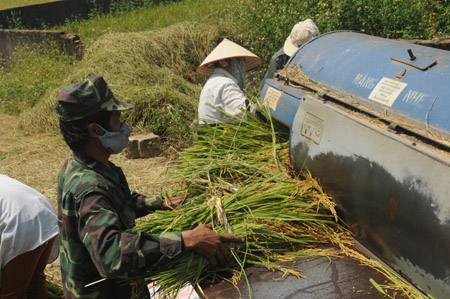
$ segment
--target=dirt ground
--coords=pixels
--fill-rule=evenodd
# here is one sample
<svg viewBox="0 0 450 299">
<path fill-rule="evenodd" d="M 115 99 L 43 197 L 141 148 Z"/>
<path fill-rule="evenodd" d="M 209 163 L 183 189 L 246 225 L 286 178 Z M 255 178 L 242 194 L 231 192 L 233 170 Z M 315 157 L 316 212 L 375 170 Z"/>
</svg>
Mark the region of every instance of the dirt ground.
<svg viewBox="0 0 450 299">
<path fill-rule="evenodd" d="M 28 185 L 45 195 L 57 210 L 56 196 L 57 176 L 60 168 L 71 152 L 63 140 L 61 134 L 27 134 L 26 129 L 21 129 L 16 117 L 0 113 L 0 174 L 7 175 Z M 167 175 L 167 168 L 169 161 L 163 157 L 159 157 L 148 159 L 138 159 L 130 160 L 119 154 L 112 156 L 111 160 L 118 166 L 122 167 L 131 189 L 144 194 L 158 194 L 164 191 L 170 191 L 170 186 L 161 184 L 159 180 Z M 48 279 L 60 285 L 59 258 L 52 264 L 47 266 L 46 272 Z"/>
</svg>

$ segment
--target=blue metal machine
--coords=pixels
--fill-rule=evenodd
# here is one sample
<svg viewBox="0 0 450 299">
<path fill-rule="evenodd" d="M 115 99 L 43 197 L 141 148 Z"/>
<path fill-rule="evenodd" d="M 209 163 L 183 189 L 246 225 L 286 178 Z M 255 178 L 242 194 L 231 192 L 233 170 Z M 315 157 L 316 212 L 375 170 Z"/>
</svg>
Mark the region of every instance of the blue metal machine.
<svg viewBox="0 0 450 299">
<path fill-rule="evenodd" d="M 437 298 L 450 298 L 450 68 L 450 52 L 349 31 L 335 31 L 320 36 L 303 45 L 290 60 L 287 67 L 278 73 L 274 79 L 267 79 L 259 99 L 271 111 L 272 117 L 290 128 L 290 157 L 296 171 L 308 170 L 319 179 L 325 191 L 335 199 L 340 216 L 358 240 L 385 262 L 423 291 Z"/>
</svg>

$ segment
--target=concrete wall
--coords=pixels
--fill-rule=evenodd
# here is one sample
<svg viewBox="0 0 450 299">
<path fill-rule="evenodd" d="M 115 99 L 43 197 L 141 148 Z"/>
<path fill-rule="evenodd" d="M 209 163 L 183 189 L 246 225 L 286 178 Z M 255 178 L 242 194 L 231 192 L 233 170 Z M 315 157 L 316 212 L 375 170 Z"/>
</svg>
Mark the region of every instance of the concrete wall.
<svg viewBox="0 0 450 299">
<path fill-rule="evenodd" d="M 42 24 L 51 25 L 49 26 L 62 24 L 68 19 L 79 18 L 83 19 L 88 17 L 89 13 L 94 9 L 101 12 L 107 12 L 112 2 L 121 2 L 124 0 L 56 0 L 52 2 L 13 8 L 4 10 L 0 10 L 0 27 L 4 29 L 16 29 L 11 27 L 16 27 L 15 24 L 20 24 L 22 28 L 39 28 Z M 142 0 L 135 0 L 132 2 L 138 5 L 142 5 L 144 1 Z M 158 0 L 153 1 L 156 3 L 161 2 Z"/>
<path fill-rule="evenodd" d="M 57 46 L 66 53 L 70 55 L 75 55 L 79 58 L 81 58 L 83 53 L 83 47 L 79 37 L 74 34 L 66 34 L 62 31 L 23 30 L 18 30 L 0 29 L 0 59 L 5 60 L 13 56 L 18 47 L 27 47 L 33 49 L 43 49 Z"/>
<path fill-rule="evenodd" d="M 6 29 L 9 27 L 15 27 L 17 26 L 29 28 L 38 27 L 44 24 L 51 26 L 54 25 L 63 24 L 67 19 L 78 18 L 87 18 L 90 10 L 94 7 L 94 2 L 97 9 L 104 11 L 108 8 L 111 0 L 56 0 L 51 2 L 2 10 L 0 10 L 0 60 L 4 61 L 13 56 L 17 47 L 42 48 L 47 48 L 56 44 L 61 50 L 70 55 L 75 55 L 79 58 L 82 58 L 83 48 L 80 39 L 77 35 L 71 34 L 66 35 L 64 31 L 30 30 L 22 30 Z"/>
<path fill-rule="evenodd" d="M 35 28 L 43 24 L 54 25 L 63 24 L 66 20 L 74 17 L 87 18 L 90 7 L 90 0 L 57 0 L 57 1 L 39 4 L 20 7 L 3 10 L 0 11 L 0 27 L 4 29 L 11 27 L 15 24 L 19 24 L 23 27 L 28 28 Z"/>
<path fill-rule="evenodd" d="M 21 30 L 15 30 L 13 29 L 19 27 L 32 28 L 39 28 L 44 24 L 50 26 L 63 24 L 66 20 L 75 18 L 82 19 L 87 18 L 90 12 L 94 9 L 100 12 L 105 12 L 109 10 L 111 3 L 123 1 L 121 0 L 56 0 L 51 2 L 2 10 L 0 10 L 0 60 L 4 61 L 8 58 L 13 57 L 16 47 L 43 48 L 56 44 L 68 54 L 81 58 L 83 50 L 79 37 L 73 34 L 66 35 L 63 31 Z M 134 0 L 134 4 L 143 4 L 144 1 Z M 155 0 L 155 3 L 159 1 Z"/>
</svg>

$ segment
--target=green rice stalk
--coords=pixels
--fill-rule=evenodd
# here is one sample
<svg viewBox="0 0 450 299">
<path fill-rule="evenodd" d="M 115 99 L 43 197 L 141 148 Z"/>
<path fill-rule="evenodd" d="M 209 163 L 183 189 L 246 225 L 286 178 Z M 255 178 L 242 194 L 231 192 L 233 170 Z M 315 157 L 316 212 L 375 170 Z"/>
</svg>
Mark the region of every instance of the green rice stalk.
<svg viewBox="0 0 450 299">
<path fill-rule="evenodd" d="M 219 280 L 228 280 L 236 286 L 243 276 L 249 286 L 244 269 L 246 265 L 255 264 L 301 278 L 302 274 L 296 270 L 278 264 L 277 261 L 287 261 L 306 256 L 329 256 L 340 257 L 344 255 L 359 260 L 364 265 L 375 269 L 386 276 L 391 283 L 387 285 L 376 285 L 388 293 L 401 293 L 411 298 L 422 298 L 418 292 L 397 275 L 377 262 L 366 258 L 354 249 L 349 232 L 336 224 L 338 219 L 335 209 L 335 205 L 309 173 L 302 173 L 302 180 L 295 176 L 289 164 L 287 134 L 278 124 L 270 120 L 270 116 L 260 105 L 261 117 L 248 114 L 246 119 L 233 124 L 225 124 L 220 128 L 207 126 L 202 129 L 205 135 L 196 145 L 181 152 L 178 160 L 173 163 L 170 180 L 178 182 L 179 190 L 174 190 L 175 193 L 189 194 L 189 199 L 179 209 L 168 211 L 157 211 L 153 217 L 135 227 L 134 231 L 144 231 L 154 234 L 160 234 L 164 232 L 189 230 L 201 224 L 212 222 L 216 232 L 224 234 L 232 233 L 246 239 L 245 244 L 233 244 L 228 247 L 235 260 L 224 269 L 211 270 L 206 259 L 192 252 L 185 252 L 180 257 L 160 266 L 150 269 L 145 277 L 146 281 L 156 281 L 161 288 L 161 296 L 174 297 L 186 283 L 196 285 L 201 292 L 200 283 L 213 283 Z M 338 249 L 318 247 L 322 244 L 335 244 Z M 230 273 L 231 278 L 223 277 L 223 271 Z"/>
<path fill-rule="evenodd" d="M 317 244 L 322 243 L 327 239 L 324 227 L 334 227 L 336 223 L 333 214 L 329 212 L 335 208 L 333 202 L 322 200 L 325 196 L 310 176 L 303 181 L 291 177 L 291 171 L 285 169 L 280 161 L 285 161 L 288 150 L 288 133 L 270 120 L 270 115 L 262 111 L 262 117 L 248 113 L 247 118 L 236 123 L 226 124 L 219 128 L 206 126 L 204 130 L 205 136 L 194 146 L 181 152 L 179 160 L 174 163 L 170 179 L 179 182 L 180 188 L 176 193 L 189 193 L 189 200 L 178 209 L 170 211 L 157 211 L 152 218 L 138 225 L 134 230 L 158 234 L 170 231 L 181 231 L 191 229 L 200 224 L 213 222 L 215 231 L 226 234 L 230 233 L 247 238 L 245 244 L 235 244 L 229 248 L 235 261 L 224 270 L 234 275 L 231 280 L 235 285 L 245 272 L 243 266 L 251 264 L 264 265 L 270 269 L 277 269 L 289 274 L 302 277 L 297 271 L 276 264 L 276 260 L 289 260 L 301 255 L 302 250 L 310 250 Z M 223 279 L 217 271 L 210 270 L 208 263 L 204 258 L 193 253 L 183 253 L 181 257 L 162 266 L 149 270 L 147 279 L 158 282 L 162 289 L 162 295 L 174 296 L 187 282 L 196 285 L 202 282 Z M 314 254 L 309 251 L 304 255 Z"/>
</svg>

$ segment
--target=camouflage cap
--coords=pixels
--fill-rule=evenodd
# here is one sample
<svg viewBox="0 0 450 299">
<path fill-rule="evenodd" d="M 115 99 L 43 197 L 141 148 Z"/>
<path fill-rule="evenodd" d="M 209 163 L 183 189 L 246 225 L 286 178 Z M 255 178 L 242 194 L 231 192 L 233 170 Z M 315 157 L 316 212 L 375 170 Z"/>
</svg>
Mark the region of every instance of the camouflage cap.
<svg viewBox="0 0 450 299">
<path fill-rule="evenodd" d="M 58 102 L 60 117 L 61 121 L 66 122 L 81 119 L 96 113 L 102 110 L 108 111 L 127 110 L 134 108 L 132 104 L 125 103 L 120 101 L 115 98 L 107 83 L 101 75 L 98 74 L 84 81 L 72 84 L 63 89 L 58 95 Z"/>
</svg>

